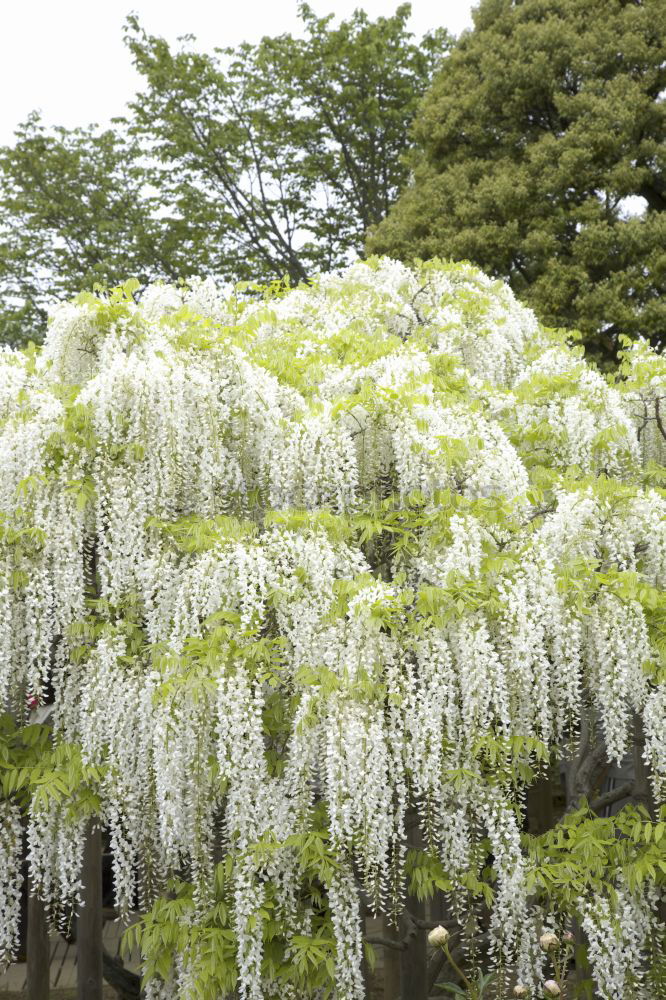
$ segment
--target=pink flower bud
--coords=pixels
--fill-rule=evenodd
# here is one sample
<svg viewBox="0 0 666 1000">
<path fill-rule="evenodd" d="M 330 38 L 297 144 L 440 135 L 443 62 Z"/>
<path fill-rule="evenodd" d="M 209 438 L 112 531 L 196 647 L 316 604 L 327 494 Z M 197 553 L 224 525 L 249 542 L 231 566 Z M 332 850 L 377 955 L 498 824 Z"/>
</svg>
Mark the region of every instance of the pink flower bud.
<svg viewBox="0 0 666 1000">
<path fill-rule="evenodd" d="M 557 997 L 561 995 L 561 991 L 559 985 L 553 980 L 549 980 L 544 983 L 544 992 L 546 997 Z"/>
</svg>

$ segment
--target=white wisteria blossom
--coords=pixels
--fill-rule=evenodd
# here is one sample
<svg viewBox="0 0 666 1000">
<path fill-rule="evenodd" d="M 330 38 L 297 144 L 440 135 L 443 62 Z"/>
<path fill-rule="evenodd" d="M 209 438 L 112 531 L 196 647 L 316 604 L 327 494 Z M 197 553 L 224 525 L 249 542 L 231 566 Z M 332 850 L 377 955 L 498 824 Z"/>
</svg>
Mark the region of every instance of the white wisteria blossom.
<svg viewBox="0 0 666 1000">
<path fill-rule="evenodd" d="M 571 911 L 548 895 L 521 832 L 527 789 L 553 758 L 570 770 L 596 733 L 604 766 L 625 760 L 640 730 L 657 811 L 666 791 L 666 688 L 665 657 L 666 499 L 661 485 L 663 363 L 643 344 L 627 354 L 620 379 L 603 378 L 560 334 L 543 329 L 506 287 L 467 265 L 434 262 L 413 267 L 375 258 L 284 293 L 251 298 L 207 281 L 149 287 L 137 301 L 131 284 L 104 295 L 85 294 L 55 308 L 43 349 L 0 352 L 0 700 L 16 726 L 0 729 L 0 765 L 18 777 L 0 785 L 0 964 L 11 959 L 18 933 L 20 806 L 26 813 L 30 880 L 56 919 L 78 900 L 85 831 L 92 813 L 109 839 L 117 908 L 124 916 L 138 903 L 149 912 L 141 929 L 149 998 L 187 1000 L 194 995 L 300 999 L 333 988 L 337 1000 L 362 1000 L 364 914 L 400 914 L 410 883 L 444 889 L 467 944 L 482 905 L 488 909 L 483 949 L 513 993 L 542 988 L 545 958 L 538 946 L 540 929 L 582 919 L 602 997 L 621 996 L 624 981 L 642 997 L 644 944 L 662 889 L 630 892 L 620 872 L 603 901 L 584 896 Z M 47 736 L 29 728 L 28 704 L 54 704 Z M 43 764 L 26 766 L 32 743 L 42 740 Z M 166 923 L 171 951 L 157 962 Z"/>
<path fill-rule="evenodd" d="M 645 952 L 651 936 L 655 930 L 655 899 L 652 892 L 630 892 L 622 886 L 617 892 L 614 906 L 605 898 L 583 903 L 582 908 L 584 915 L 583 926 L 588 936 L 590 959 L 600 995 L 604 1000 L 614 1000 L 617 996 L 633 1000 L 646 1000 L 653 995 L 644 982 L 644 968 Z"/>
<path fill-rule="evenodd" d="M 18 809 L 7 801 L 0 803 L 0 869 L 3 873 L 0 883 L 0 968 L 6 967 L 16 956 L 21 905 L 21 894 L 23 875 L 21 862 L 23 833 Z"/>
</svg>

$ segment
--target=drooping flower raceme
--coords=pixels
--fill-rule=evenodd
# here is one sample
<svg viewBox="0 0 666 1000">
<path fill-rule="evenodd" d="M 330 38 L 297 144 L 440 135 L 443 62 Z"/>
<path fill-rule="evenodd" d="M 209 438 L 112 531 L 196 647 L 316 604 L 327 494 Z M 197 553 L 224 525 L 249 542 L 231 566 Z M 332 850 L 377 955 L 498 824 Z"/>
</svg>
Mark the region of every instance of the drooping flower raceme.
<svg viewBox="0 0 666 1000">
<path fill-rule="evenodd" d="M 278 949 L 295 970 L 302 941 L 320 941 L 317 968 L 332 966 L 338 1000 L 362 997 L 362 905 L 395 913 L 405 891 L 408 831 L 415 817 L 423 844 L 464 900 L 469 900 L 467 872 L 484 868 L 488 842 L 496 875 L 489 943 L 497 964 L 525 989 L 541 989 L 544 958 L 520 834 L 521 784 L 555 745 L 575 744 L 583 721 L 598 723 L 609 760 L 625 756 L 636 716 L 643 716 L 646 757 L 658 799 L 666 786 L 664 685 L 659 683 L 659 604 L 666 574 L 666 503 L 649 463 L 659 460 L 658 390 L 663 373 L 643 346 L 627 359 L 624 382 L 612 385 L 515 301 L 509 289 L 465 265 L 431 263 L 412 270 L 392 261 L 372 259 L 276 298 L 246 300 L 201 281 L 186 287 L 152 286 L 137 304 L 127 290 L 100 297 L 87 295 L 55 309 L 44 348 L 33 356 L 0 352 L 0 699 L 21 714 L 27 697 L 53 700 L 53 746 L 78 755 L 88 797 L 33 794 L 27 834 L 32 880 L 54 913 L 77 898 L 85 813 L 92 796 L 111 841 L 116 901 L 122 912 L 156 899 L 176 872 L 194 884 L 192 911 L 179 913 L 179 942 L 170 971 L 153 975 L 147 995 L 188 997 L 196 987 L 198 958 L 208 946 L 211 914 L 224 925 L 216 943 L 227 978 L 247 998 L 301 995 L 279 970 Z M 16 812 L 9 805 L 0 828 L 0 961 L 8 960 L 16 934 Z M 598 935 L 615 932 L 614 918 L 583 903 L 599 979 L 613 984 L 622 973 Z M 624 935 L 635 970 L 641 962 L 641 936 Z M 627 895 L 622 919 L 639 923 L 640 906 Z"/>
<path fill-rule="evenodd" d="M 21 905 L 21 892 L 23 877 L 21 860 L 23 835 L 19 813 L 15 806 L 5 801 L 0 804 L 0 869 L 3 873 L 0 883 L 0 967 L 4 967 L 16 957 Z"/>
</svg>

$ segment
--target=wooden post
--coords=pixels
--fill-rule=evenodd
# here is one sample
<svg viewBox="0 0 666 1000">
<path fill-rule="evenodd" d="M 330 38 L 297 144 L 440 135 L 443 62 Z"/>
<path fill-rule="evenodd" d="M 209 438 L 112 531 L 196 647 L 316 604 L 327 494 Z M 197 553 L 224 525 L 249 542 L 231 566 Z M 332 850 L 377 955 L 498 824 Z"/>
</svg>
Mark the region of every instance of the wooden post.
<svg viewBox="0 0 666 1000">
<path fill-rule="evenodd" d="M 28 888 L 27 921 L 27 995 L 30 1000 L 48 1000 L 50 987 L 50 948 L 47 919 L 43 904 L 36 894 L 32 894 L 30 884 Z"/>
<path fill-rule="evenodd" d="M 82 904 L 77 911 L 77 1000 L 102 1000 L 103 976 L 102 911 L 102 852 L 101 829 L 92 819 L 87 827 L 82 869 Z"/>
</svg>

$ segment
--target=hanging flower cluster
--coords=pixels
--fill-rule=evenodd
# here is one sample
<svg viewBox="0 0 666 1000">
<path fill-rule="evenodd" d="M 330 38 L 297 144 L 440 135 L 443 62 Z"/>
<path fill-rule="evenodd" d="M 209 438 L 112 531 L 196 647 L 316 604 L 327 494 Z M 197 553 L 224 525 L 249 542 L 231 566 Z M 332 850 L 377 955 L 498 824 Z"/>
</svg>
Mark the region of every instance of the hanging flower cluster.
<svg viewBox="0 0 666 1000">
<path fill-rule="evenodd" d="M 0 968 L 4 967 L 16 957 L 21 906 L 21 892 L 23 880 L 22 856 L 23 833 L 18 808 L 6 801 L 0 801 L 0 869 L 2 876 L 0 883 Z"/>
<path fill-rule="evenodd" d="M 646 943 L 655 932 L 657 901 L 653 892 L 632 893 L 622 886 L 616 894 L 614 906 L 604 897 L 582 903 L 581 909 L 584 914 L 583 927 L 588 937 L 590 957 L 595 973 L 599 993 L 603 1000 L 612 1000 L 616 997 L 633 996 L 647 999 L 652 995 L 649 988 L 644 983 L 643 953 Z"/>
<path fill-rule="evenodd" d="M 189 872 L 197 896 L 192 925 L 210 908 L 218 858 L 230 858 L 226 895 L 240 995 L 255 1000 L 280 993 L 263 945 L 279 925 L 288 957 L 317 925 L 323 904 L 303 892 L 303 848 L 323 815 L 321 890 L 330 910 L 337 997 L 361 998 L 361 902 L 395 911 L 404 891 L 408 812 L 416 813 L 427 850 L 441 859 L 451 884 L 467 892 L 466 872 L 485 863 L 479 844 L 488 840 L 496 872 L 490 939 L 497 964 L 531 987 L 540 981 L 539 926 L 520 837 L 520 784 L 556 744 L 575 747 L 582 720 L 598 721 L 609 760 L 625 757 L 635 717 L 642 717 L 655 795 L 666 788 L 665 715 L 658 609 L 666 577 L 666 500 L 649 472 L 658 447 L 642 425 L 647 348 L 628 358 L 625 383 L 613 386 L 515 300 L 508 289 L 465 265 L 427 264 L 413 271 L 390 260 L 372 260 L 274 299 L 245 300 L 200 281 L 189 287 L 152 286 L 136 304 L 130 286 L 105 297 L 86 295 L 55 310 L 44 349 L 34 355 L 0 354 L 0 700 L 17 706 L 52 695 L 54 739 L 79 748 L 84 765 L 98 769 L 100 816 L 110 834 L 117 904 L 122 912 L 155 899 L 173 873 Z M 28 836 L 34 883 L 51 908 L 76 897 L 84 824 L 73 803 L 42 798 L 31 806 Z M 186 996 L 192 986 L 195 951 L 178 951 L 169 977 L 153 979 L 150 996 Z M 613 933 L 609 916 L 587 907 L 585 915 L 600 982 L 618 979 L 598 936 Z M 15 881 L 0 887 L 0 960 L 12 952 Z M 10 835 L 0 834 L 0 880 L 12 871 Z M 637 964 L 650 923 L 635 919 L 631 948 Z M 629 895 L 621 919 L 632 922 Z"/>
</svg>

